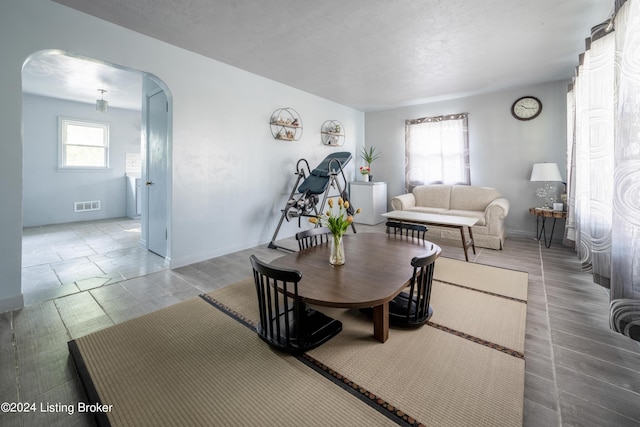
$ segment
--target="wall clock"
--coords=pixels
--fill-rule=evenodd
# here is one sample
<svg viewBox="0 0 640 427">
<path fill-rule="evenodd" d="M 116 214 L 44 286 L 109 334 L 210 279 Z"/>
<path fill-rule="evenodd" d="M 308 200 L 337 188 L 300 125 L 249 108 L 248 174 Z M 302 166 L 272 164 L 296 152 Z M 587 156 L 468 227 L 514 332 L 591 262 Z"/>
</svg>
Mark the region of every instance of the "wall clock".
<svg viewBox="0 0 640 427">
<path fill-rule="evenodd" d="M 542 105 L 541 101 L 537 98 L 532 96 L 523 96 L 514 102 L 511 108 L 511 113 L 516 119 L 525 121 L 534 119 L 541 113 L 542 109 Z"/>
</svg>

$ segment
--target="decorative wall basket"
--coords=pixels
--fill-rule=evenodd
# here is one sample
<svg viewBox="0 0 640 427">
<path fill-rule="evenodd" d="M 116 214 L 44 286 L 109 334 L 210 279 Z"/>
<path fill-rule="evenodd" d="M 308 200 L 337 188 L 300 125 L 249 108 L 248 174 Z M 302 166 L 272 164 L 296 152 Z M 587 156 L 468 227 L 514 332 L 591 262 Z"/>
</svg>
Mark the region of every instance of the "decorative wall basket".
<svg viewBox="0 0 640 427">
<path fill-rule="evenodd" d="M 301 118 L 297 112 L 291 108 L 282 108 L 274 111 L 271 116 L 270 123 L 271 133 L 275 139 L 289 141 L 298 141 L 302 135 L 303 129 Z"/>
</svg>

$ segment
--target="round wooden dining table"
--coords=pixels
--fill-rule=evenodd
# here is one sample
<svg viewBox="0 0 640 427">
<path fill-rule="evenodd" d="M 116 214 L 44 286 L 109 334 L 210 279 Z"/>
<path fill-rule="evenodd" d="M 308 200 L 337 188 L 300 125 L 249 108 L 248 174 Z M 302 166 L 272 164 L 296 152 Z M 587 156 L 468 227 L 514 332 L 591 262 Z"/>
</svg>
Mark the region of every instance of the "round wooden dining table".
<svg viewBox="0 0 640 427">
<path fill-rule="evenodd" d="M 389 334 L 389 302 L 406 287 L 413 274 L 412 258 L 426 256 L 435 247 L 440 253 L 440 248 L 429 241 L 399 235 L 371 232 L 373 233 L 348 234 L 343 237 L 346 260 L 344 265 L 334 266 L 329 263 L 330 251 L 330 244 L 319 245 L 275 259 L 271 264 L 280 268 L 297 270 L 303 275 L 298 287 L 299 297 L 307 303 L 322 306 L 345 308 L 373 307 L 374 339 L 385 343 Z"/>
</svg>

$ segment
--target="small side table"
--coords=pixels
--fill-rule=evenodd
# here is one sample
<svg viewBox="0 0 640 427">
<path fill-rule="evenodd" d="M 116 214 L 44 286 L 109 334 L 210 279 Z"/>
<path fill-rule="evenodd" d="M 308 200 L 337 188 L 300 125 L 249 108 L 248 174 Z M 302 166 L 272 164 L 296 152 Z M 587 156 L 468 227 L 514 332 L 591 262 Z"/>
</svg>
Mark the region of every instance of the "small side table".
<svg viewBox="0 0 640 427">
<path fill-rule="evenodd" d="M 529 208 L 529 213 L 536 216 L 536 232 L 537 240 L 540 241 L 542 236 L 544 239 L 545 247 L 548 248 L 551 246 L 552 239 L 556 221 L 558 218 L 566 220 L 567 212 L 563 211 L 556 211 L 549 208 L 534 208 Z M 553 222 L 549 239 L 548 243 L 547 241 L 546 231 L 545 226 L 545 222 L 547 218 L 553 218 Z M 539 219 L 542 218 L 541 228 L 539 228 Z"/>
</svg>

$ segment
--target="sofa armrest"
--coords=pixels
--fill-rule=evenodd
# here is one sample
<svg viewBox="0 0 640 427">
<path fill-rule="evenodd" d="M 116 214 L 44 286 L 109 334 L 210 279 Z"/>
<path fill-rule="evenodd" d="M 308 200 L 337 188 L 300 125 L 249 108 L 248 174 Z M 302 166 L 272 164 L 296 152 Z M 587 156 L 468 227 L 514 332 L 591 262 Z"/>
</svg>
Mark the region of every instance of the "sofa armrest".
<svg viewBox="0 0 640 427">
<path fill-rule="evenodd" d="M 407 210 L 410 208 L 415 207 L 416 203 L 415 196 L 411 193 L 406 193 L 408 194 L 403 194 L 395 197 L 391 199 L 391 205 L 393 210 Z"/>
<path fill-rule="evenodd" d="M 485 217 L 486 223 L 489 229 L 488 232 L 492 235 L 499 235 L 503 228 L 503 222 L 509 212 L 510 205 L 508 199 L 500 197 L 494 200 L 485 208 Z"/>
</svg>

